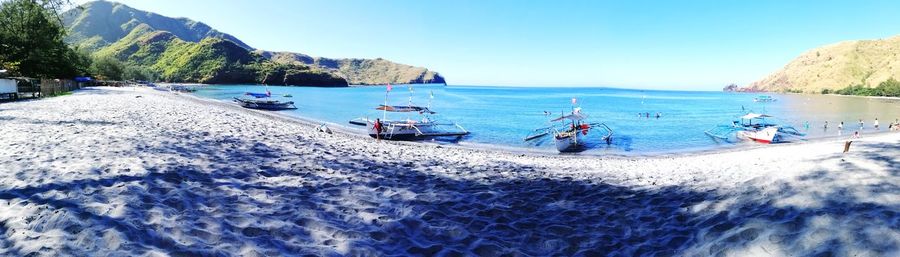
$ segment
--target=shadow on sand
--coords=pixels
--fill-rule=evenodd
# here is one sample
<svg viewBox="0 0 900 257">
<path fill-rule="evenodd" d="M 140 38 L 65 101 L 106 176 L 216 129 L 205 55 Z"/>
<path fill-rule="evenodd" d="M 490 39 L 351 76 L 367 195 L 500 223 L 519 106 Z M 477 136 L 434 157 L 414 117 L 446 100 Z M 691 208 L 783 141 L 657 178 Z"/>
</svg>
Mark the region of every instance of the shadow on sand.
<svg viewBox="0 0 900 257">
<path fill-rule="evenodd" d="M 74 243 L 32 251 L 23 247 L 30 242 L 10 236 L 24 229 L 40 232 L 61 229 L 64 242 L 86 235 L 101 238 L 112 231 L 122 239 L 117 249 L 134 255 L 157 249 L 175 256 L 280 255 L 350 255 L 373 256 L 390 255 L 499 256 L 532 255 L 619 256 L 724 255 L 737 252 L 759 250 L 763 253 L 805 255 L 883 255 L 898 252 L 898 203 L 878 203 L 859 197 L 865 195 L 897 195 L 898 160 L 877 151 L 866 151 L 858 156 L 892 169 L 883 183 L 856 188 L 835 185 L 842 175 L 824 170 L 801 177 L 803 184 L 819 185 L 814 194 L 785 182 L 768 190 L 751 186 L 740 192 L 696 192 L 674 187 L 639 189 L 568 178 L 510 179 L 492 175 L 504 171 L 523 174 L 541 172 L 538 168 L 501 162 L 461 169 L 434 161 L 402 161 L 386 163 L 367 158 L 345 158 L 338 153 L 318 157 L 239 138 L 203 136 L 181 131 L 184 138 L 198 139 L 134 149 L 161 159 L 182 158 L 208 164 L 171 164 L 146 168 L 147 174 L 109 176 L 0 190 L 0 199 L 15 206 L 33 204 L 50 207 L 25 222 L 25 228 L 11 226 L 11 220 L 0 220 L 0 246 L 9 255 L 50 254 L 89 255 L 97 250 Z M 123 211 L 111 214 L 90 206 L 120 203 Z M 784 204 L 779 200 L 805 196 L 810 203 L 804 206 Z M 454 172 L 483 175 L 478 178 L 460 179 L 449 175 Z M 848 162 L 844 168 L 849 172 L 872 172 Z M 874 146 L 882 151 L 899 151 L 897 143 Z M 446 167 L 450 172 L 431 170 L 436 167 Z"/>
</svg>

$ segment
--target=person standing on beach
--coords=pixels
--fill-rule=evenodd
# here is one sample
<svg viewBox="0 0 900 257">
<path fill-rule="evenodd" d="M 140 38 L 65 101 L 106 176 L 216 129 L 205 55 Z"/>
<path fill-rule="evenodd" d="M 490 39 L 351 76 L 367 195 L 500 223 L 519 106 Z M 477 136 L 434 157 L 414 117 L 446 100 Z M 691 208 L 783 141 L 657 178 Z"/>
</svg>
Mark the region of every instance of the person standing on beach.
<svg viewBox="0 0 900 257">
<path fill-rule="evenodd" d="M 858 123 L 859 125 L 859 130 L 863 130 L 864 128 L 864 123 L 862 119 L 859 119 Z"/>
<path fill-rule="evenodd" d="M 382 131 L 382 124 L 379 118 L 376 118 L 376 120 L 373 126 L 374 129 L 376 134 L 376 139 L 380 141 L 380 135 Z"/>
<path fill-rule="evenodd" d="M 805 121 L 804 123 L 804 127 L 806 131 L 808 131 L 810 127 L 810 125 L 809 121 Z"/>
<path fill-rule="evenodd" d="M 828 123 L 827 119 L 824 123 L 824 129 L 827 130 L 828 128 Z"/>
<path fill-rule="evenodd" d="M 875 118 L 874 123 L 874 127 L 876 131 L 879 130 L 879 123 L 878 118 Z"/>
</svg>

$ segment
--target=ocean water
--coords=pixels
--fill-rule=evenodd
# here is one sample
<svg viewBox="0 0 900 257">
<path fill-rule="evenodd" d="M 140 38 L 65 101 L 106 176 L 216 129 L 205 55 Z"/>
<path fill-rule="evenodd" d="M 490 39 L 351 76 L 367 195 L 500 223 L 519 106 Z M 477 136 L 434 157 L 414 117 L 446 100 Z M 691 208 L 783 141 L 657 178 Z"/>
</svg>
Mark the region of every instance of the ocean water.
<svg viewBox="0 0 900 257">
<path fill-rule="evenodd" d="M 526 143 L 523 139 L 533 129 L 547 126 L 550 118 L 572 109 L 571 99 L 576 97 L 578 106 L 589 115 L 589 122 L 604 122 L 615 132 L 610 146 L 600 141 L 597 134 L 590 144 L 591 148 L 580 154 L 651 154 L 706 150 L 725 147 L 736 147 L 750 142 L 727 143 L 714 140 L 703 132 L 720 124 L 727 124 L 746 111 L 762 112 L 775 116 L 777 120 L 808 134 L 803 140 L 826 137 L 848 136 L 858 129 L 858 119 L 864 119 L 863 135 L 876 132 L 872 126 L 875 118 L 879 118 L 882 132 L 892 120 L 900 119 L 900 100 L 823 95 L 769 94 L 778 100 L 772 103 L 757 103 L 752 100 L 759 94 L 691 91 L 640 90 L 611 88 L 509 87 L 418 85 L 395 85 L 387 97 L 390 105 L 406 105 L 410 100 L 415 105 L 431 105 L 440 120 L 455 121 L 471 132 L 460 144 L 483 144 L 500 147 L 555 152 L 554 143 L 546 139 Z M 332 126 L 342 126 L 364 132 L 362 128 L 348 124 L 349 120 L 360 117 L 379 118 L 383 112 L 373 109 L 385 101 L 386 87 L 366 87 L 332 88 L 269 86 L 275 98 L 290 93 L 298 109 L 280 112 L 287 115 L 317 120 Z M 227 101 L 246 92 L 264 92 L 264 87 L 257 85 L 217 85 L 202 87 L 194 94 L 201 97 Z M 844 121 L 844 131 L 837 131 L 837 123 Z M 638 113 L 650 113 L 650 118 L 638 117 Z M 824 128 L 824 121 L 829 121 L 829 129 Z M 549 117 L 544 115 L 545 111 L 552 113 Z"/>
</svg>

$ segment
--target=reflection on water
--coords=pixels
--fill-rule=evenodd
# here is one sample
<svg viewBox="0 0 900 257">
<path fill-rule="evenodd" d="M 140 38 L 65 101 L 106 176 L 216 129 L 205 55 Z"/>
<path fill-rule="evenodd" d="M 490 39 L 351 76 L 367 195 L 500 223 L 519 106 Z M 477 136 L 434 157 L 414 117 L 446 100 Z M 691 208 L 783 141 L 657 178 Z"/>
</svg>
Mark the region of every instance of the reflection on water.
<svg viewBox="0 0 900 257">
<path fill-rule="evenodd" d="M 406 86 L 397 85 L 389 95 L 389 104 L 404 105 L 411 101 L 417 105 L 431 105 L 441 119 L 456 121 L 473 133 L 463 142 L 553 150 L 553 143 L 528 144 L 522 140 L 532 129 L 545 126 L 550 118 L 571 110 L 570 99 L 574 97 L 592 121 L 605 122 L 615 133 L 612 146 L 601 145 L 584 153 L 652 153 L 707 149 L 731 146 L 710 139 L 703 131 L 720 124 L 727 124 L 746 111 L 763 112 L 777 117 L 781 122 L 795 127 L 812 138 L 839 135 L 838 124 L 844 122 L 844 134 L 848 135 L 858 128 L 858 119 L 864 119 L 863 134 L 874 132 L 873 124 L 876 117 L 880 120 L 882 131 L 893 120 L 900 118 L 900 100 L 823 95 L 772 94 L 778 101 L 763 104 L 752 101 L 756 94 L 734 93 L 614 89 L 610 88 L 529 88 L 415 85 L 411 93 Z M 348 120 L 359 117 L 379 117 L 383 114 L 373 108 L 385 102 L 385 87 L 325 88 L 269 86 L 274 95 L 291 94 L 298 108 L 286 114 L 319 120 L 349 127 Z M 263 86 L 208 86 L 195 93 L 200 97 L 228 100 L 245 92 L 264 92 Z M 435 95 L 432 101 L 428 97 L 431 92 Z M 544 115 L 544 111 L 552 113 L 550 117 Z M 830 124 L 826 130 L 824 125 L 826 121 Z"/>
</svg>

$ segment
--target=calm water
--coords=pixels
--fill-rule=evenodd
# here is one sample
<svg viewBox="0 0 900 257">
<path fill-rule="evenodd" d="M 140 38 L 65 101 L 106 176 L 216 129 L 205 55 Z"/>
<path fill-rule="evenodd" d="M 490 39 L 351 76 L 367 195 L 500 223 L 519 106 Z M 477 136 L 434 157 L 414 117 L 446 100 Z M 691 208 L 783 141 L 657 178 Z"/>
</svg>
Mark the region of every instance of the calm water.
<svg viewBox="0 0 900 257">
<path fill-rule="evenodd" d="M 574 97 L 592 121 L 604 122 L 615 132 L 612 146 L 598 143 L 586 154 L 641 154 L 682 152 L 734 146 L 734 144 L 716 142 L 702 132 L 719 124 L 727 124 L 744 110 L 767 113 L 776 116 L 780 121 L 809 134 L 807 138 L 838 136 L 837 123 L 844 121 L 845 135 L 857 127 L 858 118 L 864 119 L 865 125 L 864 133 L 874 133 L 872 126 L 875 118 L 879 118 L 883 132 L 891 121 L 900 117 L 900 101 L 895 100 L 837 96 L 771 94 L 779 101 L 763 104 L 753 102 L 754 94 L 714 92 L 639 90 L 604 88 L 531 88 L 416 85 L 411 93 L 406 85 L 396 85 L 389 96 L 391 105 L 406 105 L 411 94 L 415 105 L 428 105 L 429 93 L 433 92 L 432 108 L 441 120 L 455 121 L 473 133 L 462 140 L 461 144 L 487 144 L 505 147 L 516 147 L 553 151 L 553 143 L 548 141 L 527 143 L 522 140 L 531 130 L 548 124 L 543 112 L 548 111 L 556 115 L 571 108 L 570 99 Z M 291 94 L 298 109 L 282 113 L 355 128 L 346 121 L 359 117 L 381 117 L 381 113 L 373 108 L 385 101 L 385 87 L 326 88 L 269 86 L 274 95 Z M 263 86 L 233 85 L 206 86 L 195 93 L 199 96 L 227 101 L 246 92 L 264 92 Z M 651 118 L 637 117 L 639 113 L 651 112 Z M 827 131 L 822 128 L 826 119 L 830 125 Z M 661 119 L 654 118 L 657 112 L 662 114 Z M 810 124 L 808 130 L 804 127 L 807 120 Z"/>
</svg>

